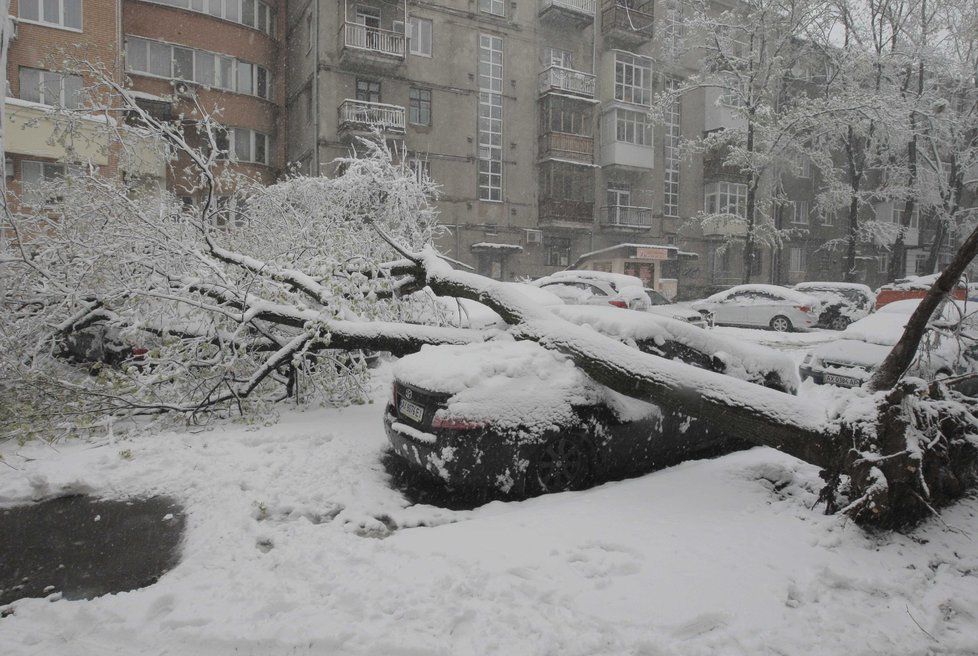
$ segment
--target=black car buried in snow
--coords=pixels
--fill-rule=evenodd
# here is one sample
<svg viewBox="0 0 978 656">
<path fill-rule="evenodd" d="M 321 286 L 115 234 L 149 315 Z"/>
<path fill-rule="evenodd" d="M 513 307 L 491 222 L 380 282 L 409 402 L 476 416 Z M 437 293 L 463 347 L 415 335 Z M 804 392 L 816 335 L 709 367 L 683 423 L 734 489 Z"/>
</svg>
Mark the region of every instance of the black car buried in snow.
<svg viewBox="0 0 978 656">
<path fill-rule="evenodd" d="M 566 358 L 531 342 L 501 339 L 475 345 L 427 347 L 395 364 L 392 396 L 384 412 L 385 429 L 394 454 L 414 470 L 423 470 L 450 487 L 477 491 L 490 496 L 524 497 L 542 493 L 579 489 L 600 481 L 641 474 L 731 442 L 718 427 L 619 394 L 591 380 Z M 575 323 L 586 324 L 645 350 L 660 353 L 663 343 L 697 356 L 695 364 L 791 392 L 797 386 L 797 369 L 788 356 L 758 347 L 739 345 L 682 322 L 626 310 L 589 307 L 562 307 L 554 310 Z M 717 349 L 717 359 L 702 358 L 705 339 Z M 678 341 L 688 334 L 697 340 L 686 347 Z M 649 335 L 657 332 L 670 337 L 657 343 Z"/>
</svg>

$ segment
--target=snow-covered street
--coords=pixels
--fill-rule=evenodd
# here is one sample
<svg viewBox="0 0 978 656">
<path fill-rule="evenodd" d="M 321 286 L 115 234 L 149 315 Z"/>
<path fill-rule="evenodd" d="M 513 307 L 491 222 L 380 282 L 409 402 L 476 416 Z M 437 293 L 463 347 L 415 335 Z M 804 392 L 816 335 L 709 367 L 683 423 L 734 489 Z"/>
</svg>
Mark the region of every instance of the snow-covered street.
<svg viewBox="0 0 978 656">
<path fill-rule="evenodd" d="M 757 448 L 710 460 L 690 462 L 632 480 L 520 502 L 495 502 L 467 512 L 412 505 L 391 487 L 379 458 L 386 444 L 380 417 L 389 386 L 390 368 L 385 366 L 374 377 L 376 402 L 369 405 L 288 413 L 271 426 L 231 425 L 203 431 L 61 444 L 3 445 L 4 473 L 0 478 L 0 502 L 10 504 L 77 491 L 113 498 L 168 493 L 185 504 L 188 526 L 181 563 L 151 587 L 85 601 L 22 599 L 0 623 L 0 654 L 74 654 L 521 654 L 975 654 L 978 647 L 978 498 L 964 501 L 909 535 L 889 534 L 876 539 L 840 516 L 826 516 L 813 507 L 820 484 L 816 468 L 769 449 Z"/>
</svg>

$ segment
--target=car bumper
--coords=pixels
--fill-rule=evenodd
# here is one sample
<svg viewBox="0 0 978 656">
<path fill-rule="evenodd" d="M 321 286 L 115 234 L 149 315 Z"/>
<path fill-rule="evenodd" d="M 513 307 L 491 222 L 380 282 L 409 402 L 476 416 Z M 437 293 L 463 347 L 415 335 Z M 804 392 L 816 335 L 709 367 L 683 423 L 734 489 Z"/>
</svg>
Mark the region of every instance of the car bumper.
<svg viewBox="0 0 978 656">
<path fill-rule="evenodd" d="M 426 435 L 433 439 L 423 440 L 397 428 L 397 419 L 392 415 L 389 406 L 384 415 L 384 425 L 388 440 L 394 453 L 414 469 L 423 470 L 450 486 L 478 489 L 494 489 L 504 493 L 521 490 L 527 463 L 522 447 L 495 433 L 483 429 L 472 431 L 440 431 Z"/>
</svg>

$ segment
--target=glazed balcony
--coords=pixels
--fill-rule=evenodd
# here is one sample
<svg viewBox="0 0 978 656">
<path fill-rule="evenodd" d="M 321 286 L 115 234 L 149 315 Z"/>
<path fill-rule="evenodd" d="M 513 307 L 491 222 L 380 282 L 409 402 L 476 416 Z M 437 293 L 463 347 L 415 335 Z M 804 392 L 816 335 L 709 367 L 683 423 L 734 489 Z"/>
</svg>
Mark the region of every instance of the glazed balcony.
<svg viewBox="0 0 978 656">
<path fill-rule="evenodd" d="M 401 106 L 347 99 L 339 107 L 338 127 L 342 131 L 372 132 L 377 131 L 387 134 L 400 135 L 405 132 L 405 108 Z"/>
<path fill-rule="evenodd" d="M 653 226 L 653 208 L 619 205 L 601 207 L 601 223 L 603 227 L 612 228 L 645 230 Z"/>
<path fill-rule="evenodd" d="M 564 228 L 574 230 L 590 230 L 593 226 L 593 201 L 579 201 L 548 197 L 540 198 L 538 220 L 540 225 L 544 226 Z"/>
<path fill-rule="evenodd" d="M 557 132 L 550 132 L 541 135 L 539 141 L 539 159 L 554 159 L 577 162 L 590 165 L 594 159 L 594 139 L 590 136 Z"/>
<path fill-rule="evenodd" d="M 601 30 L 605 40 L 614 44 L 628 46 L 637 46 L 652 39 L 654 31 L 654 5 L 652 1 L 640 2 L 636 0 L 604 0 L 602 7 Z"/>
<path fill-rule="evenodd" d="M 349 64 L 387 69 L 401 65 L 404 61 L 405 55 L 405 35 L 399 32 L 366 26 L 361 24 L 350 22 L 346 22 L 341 26 L 339 40 L 342 46 L 341 61 Z"/>
<path fill-rule="evenodd" d="M 555 92 L 581 96 L 587 98 L 594 98 L 595 92 L 595 75 L 556 65 L 552 65 L 540 73 L 539 80 L 540 94 Z"/>
<path fill-rule="evenodd" d="M 593 22 L 596 11 L 596 0 L 540 0 L 540 7 L 539 14 L 541 18 L 562 22 L 568 22 L 584 24 Z"/>
</svg>

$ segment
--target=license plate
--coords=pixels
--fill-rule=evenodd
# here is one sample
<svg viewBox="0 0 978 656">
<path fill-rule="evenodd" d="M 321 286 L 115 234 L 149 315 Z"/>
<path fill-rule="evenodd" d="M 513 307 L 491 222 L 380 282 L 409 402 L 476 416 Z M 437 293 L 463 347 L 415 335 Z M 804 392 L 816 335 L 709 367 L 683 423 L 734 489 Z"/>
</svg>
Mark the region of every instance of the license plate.
<svg viewBox="0 0 978 656">
<path fill-rule="evenodd" d="M 424 407 L 406 400 L 402 399 L 399 404 L 399 412 L 403 415 L 412 420 L 419 423 L 421 422 L 424 414 Z"/>
<path fill-rule="evenodd" d="M 825 383 L 849 387 L 859 387 L 862 381 L 855 378 L 826 373 L 825 376 Z"/>
</svg>

